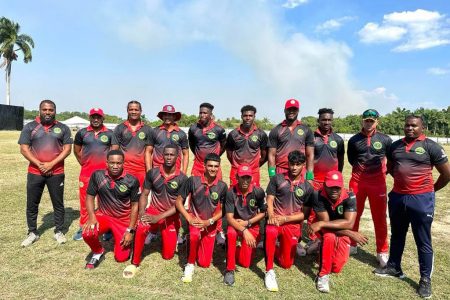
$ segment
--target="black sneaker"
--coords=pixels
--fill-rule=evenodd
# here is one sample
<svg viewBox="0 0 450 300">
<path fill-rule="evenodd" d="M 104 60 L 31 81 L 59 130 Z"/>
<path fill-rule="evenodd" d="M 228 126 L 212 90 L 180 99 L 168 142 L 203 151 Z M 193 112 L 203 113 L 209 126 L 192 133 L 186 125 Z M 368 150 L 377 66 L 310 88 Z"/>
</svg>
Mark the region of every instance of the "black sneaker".
<svg viewBox="0 0 450 300">
<path fill-rule="evenodd" d="M 95 258 L 93 256 L 87 264 L 86 262 L 85 269 L 92 269 L 97 268 L 101 261 L 103 261 L 105 256 L 103 252 L 99 259 L 97 259 Z"/>
<path fill-rule="evenodd" d="M 228 285 L 229 286 L 233 286 L 235 281 L 234 275 L 234 271 L 226 271 L 225 275 L 224 276 L 224 284 Z"/>
<path fill-rule="evenodd" d="M 113 235 L 111 231 L 107 231 L 109 232 L 104 233 L 102 237 L 103 241 L 108 241 L 112 239 L 113 237 Z"/>
<path fill-rule="evenodd" d="M 431 279 L 427 277 L 422 277 L 419 282 L 419 286 L 417 291 L 420 296 L 421 297 L 427 299 L 431 298 L 432 294 L 431 281 Z"/>
<path fill-rule="evenodd" d="M 396 270 L 394 267 L 390 266 L 386 266 L 383 268 L 376 268 L 373 272 L 375 275 L 385 277 L 392 277 L 403 278 L 405 277 L 402 271 Z"/>
</svg>

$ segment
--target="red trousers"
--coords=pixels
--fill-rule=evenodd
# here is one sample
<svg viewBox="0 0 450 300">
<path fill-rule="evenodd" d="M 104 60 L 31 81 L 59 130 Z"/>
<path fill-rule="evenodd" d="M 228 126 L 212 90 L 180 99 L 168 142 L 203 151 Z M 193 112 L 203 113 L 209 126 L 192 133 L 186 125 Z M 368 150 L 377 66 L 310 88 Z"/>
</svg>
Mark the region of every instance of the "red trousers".
<svg viewBox="0 0 450 300">
<path fill-rule="evenodd" d="M 197 265 L 204 268 L 208 268 L 211 262 L 215 243 L 215 237 L 217 232 L 217 228 L 216 224 L 203 228 L 202 230 L 189 224 L 189 248 L 188 263 L 193 264 L 197 261 Z"/>
<path fill-rule="evenodd" d="M 86 208 L 86 196 L 87 190 L 89 183 L 90 178 L 89 176 L 85 176 L 80 174 L 79 179 L 79 191 L 80 211 L 80 218 L 79 222 L 80 224 L 80 228 L 88 219 L 88 214 Z"/>
<path fill-rule="evenodd" d="M 173 258 L 176 250 L 178 233 L 179 229 L 181 225 L 179 214 L 175 212 L 175 214 L 164 219 L 161 219 L 158 223 L 152 224 L 147 225 L 140 222 L 138 224 L 135 236 L 133 252 L 131 263 L 135 265 L 139 265 L 141 261 L 142 252 L 144 248 L 144 243 L 147 236 L 149 232 L 155 233 L 159 230 L 161 231 L 162 243 L 162 258 L 168 260 Z M 151 208 L 147 209 L 146 214 L 153 215 L 158 215 L 159 213 L 154 209 Z"/>
<path fill-rule="evenodd" d="M 260 185 L 260 168 L 258 167 L 259 168 L 254 168 L 252 171 L 252 183 L 257 186 L 259 187 Z M 237 183 L 236 175 L 237 173 L 237 168 L 233 167 L 231 167 L 230 172 L 230 182 L 231 186 L 236 185 Z"/>
<path fill-rule="evenodd" d="M 242 232 L 236 231 L 234 227 L 228 225 L 227 230 L 227 259 L 226 270 L 229 271 L 235 270 L 236 266 L 236 260 L 241 267 L 247 268 L 250 266 L 252 258 L 254 257 L 254 248 L 249 247 L 245 241 Z M 248 229 L 258 243 L 260 238 L 259 229 L 259 225 L 257 224 Z M 236 248 L 236 243 L 239 236 L 241 239 L 241 246 Z"/>
<path fill-rule="evenodd" d="M 355 193 L 357 202 L 357 215 L 353 229 L 353 231 L 358 231 L 361 215 L 363 214 L 366 197 L 369 199 L 370 208 L 375 230 L 376 245 L 377 253 L 387 253 L 388 251 L 387 217 L 387 206 L 386 185 L 385 181 L 381 181 L 378 183 L 372 183 L 358 182 L 352 179 L 350 179 L 349 188 Z M 356 242 L 351 241 L 351 245 L 356 247 Z"/>
<path fill-rule="evenodd" d="M 318 276 L 322 276 L 327 275 L 331 273 L 339 273 L 343 267 L 346 263 L 349 257 L 350 247 L 350 238 L 346 236 L 339 237 L 333 232 L 322 232 L 322 239 L 320 257 L 320 261 L 319 272 Z"/>
<path fill-rule="evenodd" d="M 130 253 L 130 247 L 125 248 L 121 246 L 121 242 L 124 235 L 129 224 L 129 220 L 123 220 L 105 215 L 96 212 L 96 218 L 98 222 L 98 230 L 97 228 L 92 231 L 83 232 L 83 238 L 86 243 L 91 249 L 94 254 L 98 254 L 104 252 L 104 249 L 101 244 L 99 240 L 99 236 L 111 230 L 114 238 L 114 254 L 116 261 L 121 262 L 128 260 Z"/>
<path fill-rule="evenodd" d="M 288 269 L 293 265 L 296 251 L 296 247 L 301 235 L 301 224 L 295 223 L 286 223 L 280 226 L 266 224 L 265 249 L 266 271 L 273 269 L 274 258 L 277 257 L 279 265 L 283 268 Z M 276 243 L 278 236 L 279 238 L 280 246 L 276 248 Z"/>
</svg>

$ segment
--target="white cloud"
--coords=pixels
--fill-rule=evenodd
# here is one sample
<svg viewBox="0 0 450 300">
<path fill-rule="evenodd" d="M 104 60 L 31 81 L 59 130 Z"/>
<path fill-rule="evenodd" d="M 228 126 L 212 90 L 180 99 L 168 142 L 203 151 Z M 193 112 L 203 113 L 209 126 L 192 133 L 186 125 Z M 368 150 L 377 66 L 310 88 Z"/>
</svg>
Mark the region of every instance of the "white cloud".
<svg viewBox="0 0 450 300">
<path fill-rule="evenodd" d="M 304 4 L 308 3 L 310 1 L 308 0 L 287 0 L 282 6 L 289 9 L 292 9 Z"/>
<path fill-rule="evenodd" d="M 450 69 L 448 68 L 444 68 L 435 67 L 427 69 L 427 72 L 428 74 L 440 76 L 450 74 Z"/>
<path fill-rule="evenodd" d="M 384 16 L 381 24 L 369 22 L 358 32 L 361 41 L 368 44 L 373 43 L 400 42 L 400 44 L 392 49 L 395 52 L 404 52 L 416 50 L 421 50 L 443 45 L 450 44 L 450 19 L 446 19 L 446 16 L 436 11 L 429 11 L 421 9 L 414 11 L 394 12 Z"/>
<path fill-rule="evenodd" d="M 381 114 L 385 114 L 390 112 L 394 109 L 400 105 L 399 99 L 394 93 L 390 92 L 389 93 L 385 87 L 377 87 L 370 91 L 364 90 L 359 91 L 361 95 L 367 102 L 367 107 L 371 107 L 377 109 Z"/>
<path fill-rule="evenodd" d="M 329 32 L 338 30 L 346 23 L 350 21 L 352 21 L 356 19 L 355 17 L 348 16 L 344 16 L 344 17 L 333 19 L 328 20 L 323 23 L 316 26 L 316 32 L 325 33 L 329 33 Z"/>
</svg>

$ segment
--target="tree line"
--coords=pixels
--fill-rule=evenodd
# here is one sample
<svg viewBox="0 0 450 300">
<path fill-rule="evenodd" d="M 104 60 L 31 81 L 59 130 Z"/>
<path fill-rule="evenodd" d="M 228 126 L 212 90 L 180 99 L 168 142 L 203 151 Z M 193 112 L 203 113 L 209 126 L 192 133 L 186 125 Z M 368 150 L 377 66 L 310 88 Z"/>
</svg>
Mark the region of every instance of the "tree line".
<svg viewBox="0 0 450 300">
<path fill-rule="evenodd" d="M 419 108 L 413 111 L 398 107 L 393 111 L 379 118 L 379 130 L 384 133 L 392 135 L 403 135 L 403 128 L 405 117 L 412 114 L 422 116 L 425 122 L 425 131 L 427 135 L 450 137 L 450 105 L 445 109 L 433 109 Z M 344 117 L 338 117 L 334 118 L 333 127 L 335 132 L 344 133 L 353 133 L 358 132 L 361 128 L 361 115 L 349 115 Z M 223 119 L 219 119 L 215 121 L 225 128 L 237 128 L 242 121 L 234 117 Z M 63 121 L 75 116 L 78 116 L 85 119 L 89 119 L 88 113 L 82 112 L 66 112 L 58 113 L 58 120 Z M 192 115 L 182 114 L 182 119 L 177 123 L 182 127 L 188 127 L 199 119 L 197 115 Z M 258 127 L 264 130 L 271 130 L 276 124 L 265 118 L 255 120 Z M 302 122 L 314 129 L 317 125 L 317 116 L 307 116 L 302 118 Z M 115 115 L 105 115 L 105 123 L 120 123 L 125 120 Z M 24 115 L 24 119 L 33 119 L 40 113 L 36 110 L 25 110 Z M 153 127 L 161 125 L 161 120 L 150 120 L 143 114 L 142 119 L 148 124 Z"/>
</svg>

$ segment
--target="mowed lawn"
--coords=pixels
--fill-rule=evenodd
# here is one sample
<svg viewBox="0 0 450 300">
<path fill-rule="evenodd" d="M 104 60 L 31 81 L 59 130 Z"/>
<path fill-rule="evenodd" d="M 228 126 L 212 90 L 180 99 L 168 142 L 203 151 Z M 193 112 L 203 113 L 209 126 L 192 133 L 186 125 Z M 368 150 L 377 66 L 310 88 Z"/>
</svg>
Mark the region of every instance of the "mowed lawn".
<svg viewBox="0 0 450 300">
<path fill-rule="evenodd" d="M 403 280 L 377 277 L 371 274 L 376 265 L 373 227 L 367 203 L 361 226 L 363 232 L 369 236 L 370 244 L 351 258 L 340 275 L 332 277 L 331 293 L 325 296 L 316 291 L 314 282 L 317 266 L 315 257 L 297 257 L 294 266 L 288 271 L 275 266 L 280 290 L 278 293 L 269 293 L 264 286 L 264 256 L 262 250 L 258 250 L 255 263 L 249 270 L 237 267 L 235 287 L 224 286 L 222 282 L 225 265 L 225 250 L 216 246 L 212 266 L 208 269 L 196 268 L 192 284 L 183 284 L 180 279 L 187 254 L 186 244 L 181 246 L 172 261 L 164 261 L 160 255 L 160 241 L 153 243 L 145 249 L 141 270 L 133 280 L 122 279 L 122 272 L 127 263 L 115 263 L 112 252 L 107 252 L 106 259 L 98 268 L 92 271 L 84 270 L 85 260 L 90 250 L 83 241 L 75 242 L 70 238 L 78 228 L 79 205 L 77 183 L 79 168 L 73 154 L 66 160 L 65 202 L 68 244 L 58 246 L 53 239 L 53 214 L 50 200 L 46 189 L 41 202 L 38 223 L 41 239 L 29 248 L 21 248 L 20 244 L 27 232 L 25 215 L 26 199 L 26 179 L 27 161 L 20 155 L 17 143 L 19 132 L 0 132 L 0 153 L 1 157 L 0 180 L 1 201 L 0 218 L 0 299 L 17 299 L 24 298 L 39 299 L 122 298 L 229 299 L 292 298 L 315 299 L 327 298 L 401 299 L 416 298 L 416 289 L 419 276 L 416 247 L 410 232 L 404 254 L 403 268 L 407 278 Z M 434 299 L 450 298 L 450 243 L 449 239 L 450 225 L 450 187 L 438 192 L 433 233 L 435 256 L 433 283 Z M 223 154 L 223 174 L 228 178 L 229 165 Z M 266 187 L 268 179 L 265 165 L 262 170 L 262 186 Z M 349 180 L 350 169 L 347 163 L 345 169 L 345 180 Z M 388 191 L 393 183 L 389 177 Z M 107 243 L 107 249 L 111 250 L 111 244 Z M 450 154 L 450 146 L 445 149 Z"/>
</svg>

